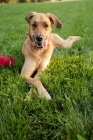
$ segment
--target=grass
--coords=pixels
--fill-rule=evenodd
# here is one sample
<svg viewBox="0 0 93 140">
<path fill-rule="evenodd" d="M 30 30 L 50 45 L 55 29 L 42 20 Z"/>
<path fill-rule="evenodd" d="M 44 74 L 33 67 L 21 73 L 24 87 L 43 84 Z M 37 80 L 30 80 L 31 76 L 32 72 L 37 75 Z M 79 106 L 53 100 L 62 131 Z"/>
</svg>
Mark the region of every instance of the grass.
<svg viewBox="0 0 93 140">
<path fill-rule="evenodd" d="M 48 3 L 14 4 L 8 4 L 0 5 L 0 55 L 5 55 L 9 56 L 12 55 L 15 59 L 15 66 L 6 68 L 0 67 L 0 125 L 1 129 L 0 132 L 0 136 L 1 140 L 93 140 L 93 26 L 93 13 L 92 15 L 93 8 L 93 4 L 92 0 L 81 0 L 83 1 L 78 1 L 58 3 Z M 59 30 L 53 27 L 53 32 L 58 33 L 61 37 L 65 38 L 71 35 L 81 35 L 83 39 L 81 41 L 74 43 L 73 47 L 69 50 L 65 50 L 61 48 L 55 50 L 49 66 L 44 73 L 39 76 L 43 84 L 49 92 L 52 97 L 52 101 L 48 101 L 44 99 L 42 99 L 37 95 L 35 87 L 32 87 L 34 91 L 34 98 L 30 101 L 25 101 L 26 95 L 31 85 L 26 84 L 25 80 L 20 77 L 20 72 L 23 64 L 24 58 L 21 52 L 22 46 L 24 42 L 26 37 L 25 32 L 27 31 L 28 25 L 24 19 L 24 17 L 31 11 L 43 12 L 45 13 L 49 12 L 54 14 L 60 19 L 63 24 L 63 29 Z"/>
</svg>

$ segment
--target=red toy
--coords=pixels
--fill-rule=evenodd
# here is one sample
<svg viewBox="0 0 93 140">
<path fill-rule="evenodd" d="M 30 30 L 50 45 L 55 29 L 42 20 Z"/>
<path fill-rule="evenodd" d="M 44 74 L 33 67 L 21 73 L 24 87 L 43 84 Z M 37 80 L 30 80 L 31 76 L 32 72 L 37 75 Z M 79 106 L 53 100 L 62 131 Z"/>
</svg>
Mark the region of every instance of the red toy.
<svg viewBox="0 0 93 140">
<path fill-rule="evenodd" d="M 5 56 L 0 56 L 0 66 L 4 66 L 5 67 L 9 66 L 14 65 L 14 59 L 11 55 L 9 58 Z"/>
</svg>

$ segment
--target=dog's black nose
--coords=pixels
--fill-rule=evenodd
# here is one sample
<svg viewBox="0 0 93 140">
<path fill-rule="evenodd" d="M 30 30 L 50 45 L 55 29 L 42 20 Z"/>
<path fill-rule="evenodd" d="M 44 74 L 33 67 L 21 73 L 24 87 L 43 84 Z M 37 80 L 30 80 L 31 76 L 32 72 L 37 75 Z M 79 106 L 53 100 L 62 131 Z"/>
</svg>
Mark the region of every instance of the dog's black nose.
<svg viewBox="0 0 93 140">
<path fill-rule="evenodd" d="M 39 35 L 36 35 L 36 40 L 37 42 L 41 42 L 43 40 L 43 36 Z"/>
</svg>

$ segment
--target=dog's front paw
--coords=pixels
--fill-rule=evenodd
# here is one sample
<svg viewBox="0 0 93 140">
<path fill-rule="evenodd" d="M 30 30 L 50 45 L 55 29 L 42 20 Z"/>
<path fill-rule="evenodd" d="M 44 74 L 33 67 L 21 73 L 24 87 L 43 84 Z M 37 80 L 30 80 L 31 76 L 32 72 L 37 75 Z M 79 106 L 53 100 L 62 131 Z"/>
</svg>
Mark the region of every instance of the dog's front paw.
<svg viewBox="0 0 93 140">
<path fill-rule="evenodd" d="M 68 39 L 68 41 L 72 40 L 73 42 L 76 41 L 81 40 L 83 38 L 80 36 L 69 36 Z"/>
<path fill-rule="evenodd" d="M 46 89 L 44 89 L 42 94 L 41 95 L 42 98 L 46 98 L 47 100 L 51 100 L 52 99 L 48 92 L 47 93 Z"/>
<path fill-rule="evenodd" d="M 40 90 L 40 87 L 38 91 L 40 97 L 44 98 L 48 100 L 49 100 L 53 99 L 51 97 L 47 91 L 43 86 Z"/>
<path fill-rule="evenodd" d="M 50 97 L 49 93 L 47 93 L 46 99 L 51 100 L 52 100 L 51 95 Z"/>
</svg>

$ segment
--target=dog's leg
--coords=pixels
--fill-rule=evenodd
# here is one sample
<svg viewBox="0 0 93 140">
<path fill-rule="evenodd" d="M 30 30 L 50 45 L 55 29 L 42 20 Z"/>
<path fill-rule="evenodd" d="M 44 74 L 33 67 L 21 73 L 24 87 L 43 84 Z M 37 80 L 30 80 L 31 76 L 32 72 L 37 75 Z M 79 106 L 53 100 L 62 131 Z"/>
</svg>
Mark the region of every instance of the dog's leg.
<svg viewBox="0 0 93 140">
<path fill-rule="evenodd" d="M 29 83 L 36 86 L 38 92 L 40 96 L 47 99 L 51 99 L 50 95 L 49 94 L 43 86 L 39 79 L 35 78 L 31 78 L 31 77 L 25 74 L 25 78 L 27 82 L 28 83 Z"/>
<path fill-rule="evenodd" d="M 52 34 L 51 37 L 52 43 L 53 41 L 54 46 L 63 46 L 63 48 L 67 49 L 71 47 L 75 41 L 77 41 L 83 39 L 79 36 L 69 36 L 66 40 L 61 38 L 60 36 L 56 34 Z"/>
<path fill-rule="evenodd" d="M 78 41 L 82 39 L 81 36 L 69 36 L 66 40 L 66 48 L 70 48 L 76 40 L 77 41 Z M 64 47 L 64 46 L 63 45 L 63 47 Z"/>
<path fill-rule="evenodd" d="M 37 90 L 39 94 L 42 98 L 51 99 L 51 97 L 44 87 L 43 86 L 41 82 L 40 83 L 39 79 L 33 78 L 29 78 L 31 77 L 25 74 L 24 75 L 27 82 L 28 83 L 36 86 Z M 32 92 L 30 88 L 29 94 L 33 94 L 32 93 Z M 31 92 L 31 93 L 30 93 L 30 92 Z"/>
<path fill-rule="evenodd" d="M 38 92 L 40 96 L 47 99 L 51 99 L 51 97 L 47 91 L 43 86 L 39 79 L 35 77 L 36 78 L 31 78 L 30 76 L 32 75 L 34 70 L 35 70 L 36 66 L 35 68 L 35 64 L 31 63 L 33 62 L 29 59 L 30 60 L 26 60 L 22 69 L 21 74 L 26 80 L 27 82 L 28 83 L 36 86 Z M 34 64 L 32 65 L 28 65 L 30 64 Z"/>
</svg>

